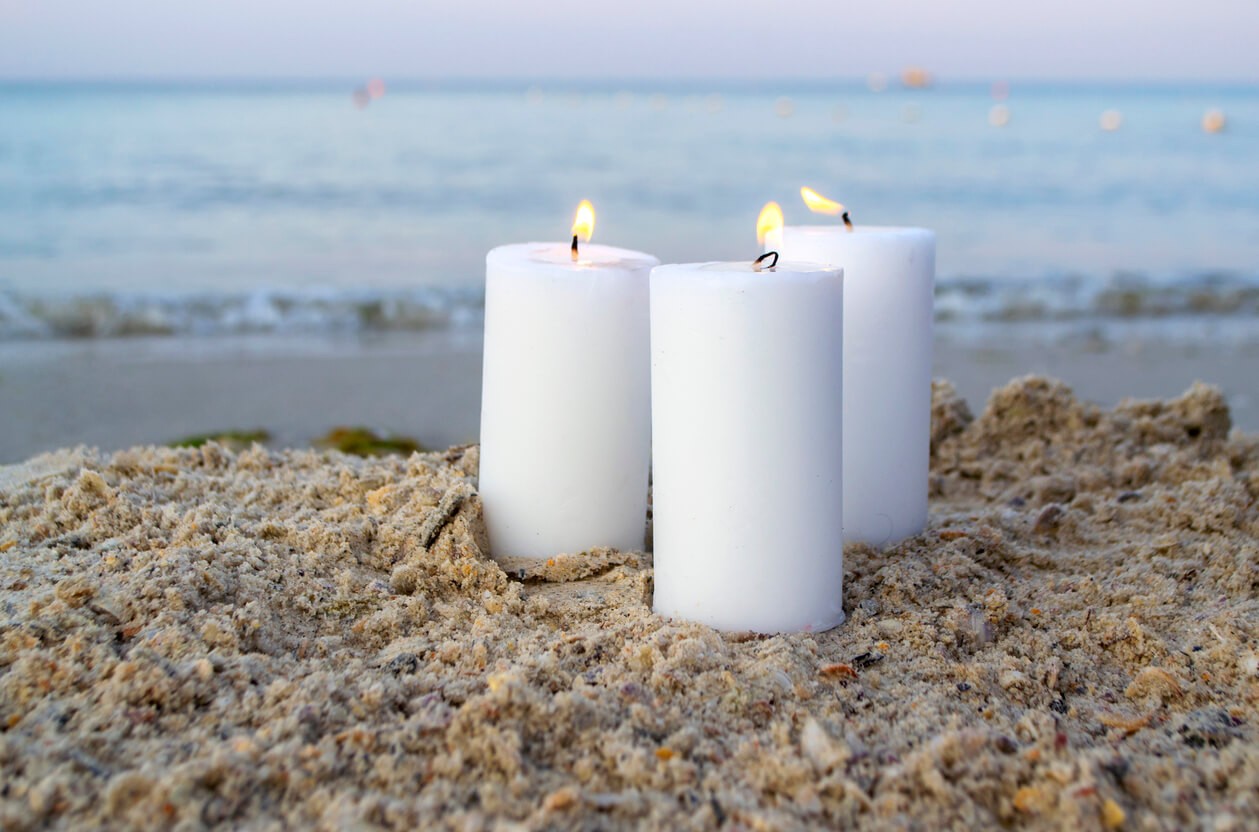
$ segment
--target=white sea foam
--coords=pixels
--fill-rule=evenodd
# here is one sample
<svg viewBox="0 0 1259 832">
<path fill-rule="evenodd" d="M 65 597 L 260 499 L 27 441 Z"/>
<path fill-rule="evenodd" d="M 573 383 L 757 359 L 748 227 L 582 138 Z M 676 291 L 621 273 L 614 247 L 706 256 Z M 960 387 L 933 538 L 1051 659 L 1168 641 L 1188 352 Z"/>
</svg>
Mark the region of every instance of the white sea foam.
<svg viewBox="0 0 1259 832">
<path fill-rule="evenodd" d="M 125 293 L 60 296 L 25 295 L 0 291 L 0 340 L 64 338 L 107 338 L 146 335 L 161 335 L 206 337 L 249 334 L 306 335 L 409 331 L 480 324 L 483 302 L 480 290 L 444 289 L 398 291 L 308 291 L 270 289 L 238 294 L 187 294 Z"/>
<path fill-rule="evenodd" d="M 416 289 L 318 289 L 268 288 L 245 293 L 99 293 L 80 295 L 48 296 L 0 290 L 0 341 L 141 336 L 209 337 L 241 335 L 282 335 L 365 334 L 479 327 L 483 318 L 483 295 L 480 288 L 431 287 Z M 943 277 L 936 282 L 936 319 L 952 331 L 981 325 L 1055 324 L 1098 328 L 1144 321 L 1195 332 L 1210 332 L 1201 322 L 1248 322 L 1259 317 L 1259 277 L 1209 274 L 1171 279 L 1121 275 L 1105 279 L 1080 277 L 1002 278 Z"/>
</svg>

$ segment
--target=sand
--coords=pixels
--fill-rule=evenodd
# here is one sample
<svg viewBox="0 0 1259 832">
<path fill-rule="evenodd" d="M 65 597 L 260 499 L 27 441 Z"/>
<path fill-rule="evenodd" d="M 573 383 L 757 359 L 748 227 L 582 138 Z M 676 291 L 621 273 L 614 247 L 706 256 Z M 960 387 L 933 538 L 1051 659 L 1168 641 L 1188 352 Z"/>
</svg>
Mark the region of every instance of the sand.
<svg viewBox="0 0 1259 832">
<path fill-rule="evenodd" d="M 506 572 L 488 557 L 475 488 L 476 447 L 373 461 L 308 451 L 139 448 L 113 454 L 66 450 L 0 470 L 0 828 L 612 828 L 783 829 L 851 825 L 859 828 L 1246 829 L 1259 813 L 1259 439 L 1234 432 L 1220 391 L 1198 384 L 1173 401 L 1124 402 L 1110 412 L 1082 403 L 1062 384 L 1028 376 L 999 389 L 977 419 L 947 383 L 935 389 L 930 529 L 890 550 L 846 549 L 845 626 L 823 634 L 761 637 L 665 620 L 650 613 L 650 554 L 605 552 Z"/>
</svg>

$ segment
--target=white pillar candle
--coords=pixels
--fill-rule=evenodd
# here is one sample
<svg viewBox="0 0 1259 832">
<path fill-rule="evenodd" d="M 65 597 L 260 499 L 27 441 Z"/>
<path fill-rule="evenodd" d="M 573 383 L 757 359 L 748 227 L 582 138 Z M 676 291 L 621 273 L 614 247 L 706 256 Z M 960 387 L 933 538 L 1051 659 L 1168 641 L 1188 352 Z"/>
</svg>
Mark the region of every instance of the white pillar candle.
<svg viewBox="0 0 1259 832">
<path fill-rule="evenodd" d="M 843 416 L 844 466 L 844 540 L 884 546 L 922 531 L 927 523 L 931 394 L 935 235 L 929 229 L 857 226 L 850 230 L 838 223 L 834 226 L 788 226 L 767 235 L 766 246 L 785 258 L 827 263 L 844 271 L 844 412 Z"/>
<path fill-rule="evenodd" d="M 842 623 L 842 360 L 843 274 L 836 269 L 808 264 L 780 264 L 772 270 L 754 271 L 751 264 L 712 263 L 658 266 L 651 273 L 651 308 L 654 558 L 654 611 L 728 630 L 766 632 L 822 631 Z"/>
<path fill-rule="evenodd" d="M 643 253 L 599 245 L 583 245 L 575 262 L 566 243 L 504 245 L 487 255 L 484 358 L 479 487 L 491 549 L 494 556 L 546 557 L 607 546 L 628 551 L 644 548 L 650 446 L 648 274 L 656 259 Z"/>
</svg>

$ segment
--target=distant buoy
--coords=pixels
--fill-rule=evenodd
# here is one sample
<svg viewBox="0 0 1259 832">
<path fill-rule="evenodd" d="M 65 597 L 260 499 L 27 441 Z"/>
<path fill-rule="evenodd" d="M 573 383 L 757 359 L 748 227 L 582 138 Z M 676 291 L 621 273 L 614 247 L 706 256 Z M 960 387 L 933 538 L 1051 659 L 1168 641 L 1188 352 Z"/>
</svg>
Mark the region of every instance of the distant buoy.
<svg viewBox="0 0 1259 832">
<path fill-rule="evenodd" d="M 990 110 L 988 116 L 988 121 L 991 126 L 1000 128 L 1008 125 L 1010 121 L 1011 115 L 1009 108 L 1004 105 L 999 104 L 993 106 Z"/>
<path fill-rule="evenodd" d="M 901 80 L 903 85 L 908 88 L 915 89 L 923 89 L 931 86 L 933 80 L 929 72 L 922 67 L 912 66 L 904 69 L 901 75 Z"/>
<path fill-rule="evenodd" d="M 781 118 L 789 118 L 794 114 L 795 110 L 794 102 L 789 97 L 779 97 L 774 104 L 774 109 L 777 116 Z"/>
<path fill-rule="evenodd" d="M 1225 114 L 1220 109 L 1210 109 L 1204 115 L 1201 124 L 1203 131 L 1207 133 L 1214 134 L 1222 132 L 1226 129 L 1227 121 Z"/>
<path fill-rule="evenodd" d="M 1099 124 L 1102 130 L 1108 132 L 1114 132 L 1119 130 L 1123 124 L 1123 115 L 1118 110 L 1108 109 L 1102 113 L 1099 120 Z"/>
</svg>

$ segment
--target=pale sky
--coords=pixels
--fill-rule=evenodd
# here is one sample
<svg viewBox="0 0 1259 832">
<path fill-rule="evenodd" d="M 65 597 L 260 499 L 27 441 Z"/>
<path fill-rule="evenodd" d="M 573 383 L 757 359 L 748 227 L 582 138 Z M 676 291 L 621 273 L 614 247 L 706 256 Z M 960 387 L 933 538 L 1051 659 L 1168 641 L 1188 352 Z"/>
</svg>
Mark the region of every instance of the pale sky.
<svg viewBox="0 0 1259 832">
<path fill-rule="evenodd" d="M 867 0 L 537 0 L 5 0 L 0 0 L 0 78 L 46 77 L 63 78 L 385 77 L 390 78 L 772 78 L 858 76 L 921 64 L 942 78 L 1151 79 L 1259 81 L 1259 0 Z"/>
</svg>

